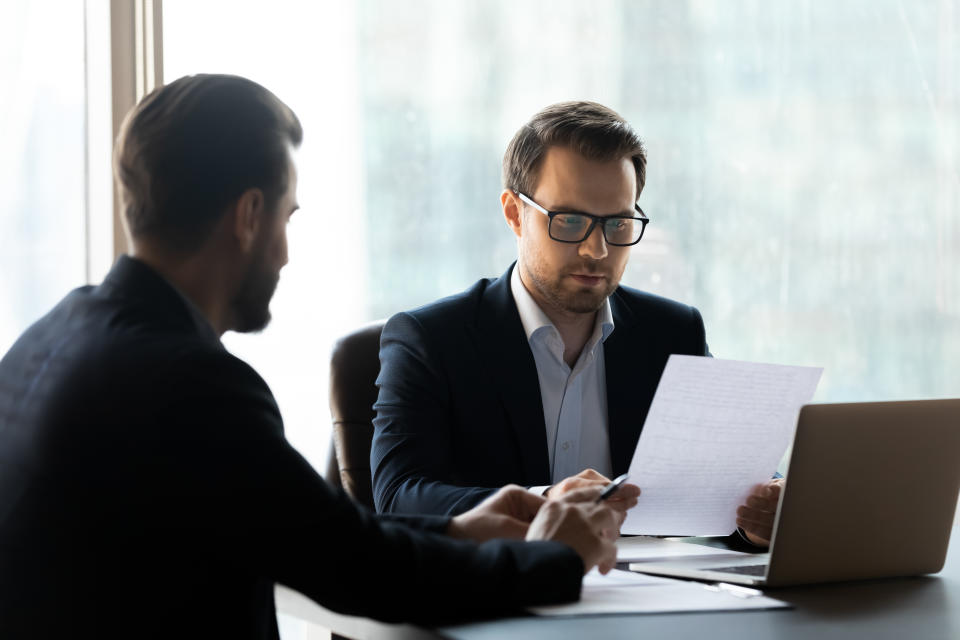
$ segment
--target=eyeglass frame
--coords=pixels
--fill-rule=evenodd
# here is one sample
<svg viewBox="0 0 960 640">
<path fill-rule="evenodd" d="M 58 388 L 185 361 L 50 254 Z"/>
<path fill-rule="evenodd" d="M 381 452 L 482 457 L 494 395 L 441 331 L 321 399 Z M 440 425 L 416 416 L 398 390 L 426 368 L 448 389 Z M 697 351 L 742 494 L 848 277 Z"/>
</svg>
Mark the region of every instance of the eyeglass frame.
<svg viewBox="0 0 960 640">
<path fill-rule="evenodd" d="M 599 220 L 620 219 L 639 220 L 641 224 L 641 231 L 636 241 L 627 244 L 610 242 L 607 237 L 605 224 L 601 224 L 601 232 L 606 243 L 612 246 L 633 246 L 639 243 L 643 236 L 649 219 L 636 202 L 634 205 L 635 211 L 641 215 L 639 217 L 618 215 L 600 216 L 578 211 L 550 211 L 522 192 L 513 191 L 522 201 L 548 216 L 548 234 L 551 239 L 558 242 L 572 244 L 579 244 L 588 239 L 593 232 Z M 554 217 L 561 214 L 570 214 L 583 216 L 589 218 L 591 222 L 584 235 L 580 240 L 564 240 L 554 237 L 550 231 Z"/>
</svg>

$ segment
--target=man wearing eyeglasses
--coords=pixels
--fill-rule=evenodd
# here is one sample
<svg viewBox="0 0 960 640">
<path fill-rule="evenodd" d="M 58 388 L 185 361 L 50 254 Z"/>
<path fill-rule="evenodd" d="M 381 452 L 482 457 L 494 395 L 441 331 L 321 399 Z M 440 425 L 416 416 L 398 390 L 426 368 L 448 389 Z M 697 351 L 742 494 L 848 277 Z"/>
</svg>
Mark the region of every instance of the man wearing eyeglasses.
<svg viewBox="0 0 960 640">
<path fill-rule="evenodd" d="M 579 487 L 602 485 L 627 470 L 659 378 L 670 354 L 709 355 L 702 318 L 695 308 L 619 285 L 631 248 L 643 238 L 648 219 L 637 203 L 644 185 L 647 158 L 641 141 L 630 125 L 611 109 L 592 102 L 566 102 L 544 108 L 517 132 L 504 155 L 501 201 L 505 221 L 518 239 L 518 260 L 498 280 L 480 280 L 468 291 L 388 320 L 381 341 L 381 367 L 371 463 L 376 506 L 383 512 L 456 514 L 468 509 L 506 483 L 519 483 L 552 499 Z M 769 539 L 779 486 L 761 486 L 737 515 L 750 540 L 762 544 Z M 640 490 L 628 484 L 617 496 L 630 501 Z"/>
</svg>

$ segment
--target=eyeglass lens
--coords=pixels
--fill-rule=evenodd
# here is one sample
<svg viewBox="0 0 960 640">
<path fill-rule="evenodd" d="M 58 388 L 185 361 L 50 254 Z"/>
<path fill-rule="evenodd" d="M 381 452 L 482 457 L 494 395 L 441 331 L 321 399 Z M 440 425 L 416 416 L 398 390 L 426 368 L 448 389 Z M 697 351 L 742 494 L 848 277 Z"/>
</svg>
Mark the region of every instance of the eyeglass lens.
<svg viewBox="0 0 960 640">
<path fill-rule="evenodd" d="M 584 240 L 591 225 L 592 221 L 589 217 L 578 214 L 567 214 L 561 213 L 552 218 L 549 231 L 552 237 L 561 241 L 576 242 Z M 642 231 L 642 225 L 636 220 L 628 218 L 611 217 L 599 222 L 602 226 L 606 242 L 613 244 L 632 244 L 638 240 Z"/>
</svg>

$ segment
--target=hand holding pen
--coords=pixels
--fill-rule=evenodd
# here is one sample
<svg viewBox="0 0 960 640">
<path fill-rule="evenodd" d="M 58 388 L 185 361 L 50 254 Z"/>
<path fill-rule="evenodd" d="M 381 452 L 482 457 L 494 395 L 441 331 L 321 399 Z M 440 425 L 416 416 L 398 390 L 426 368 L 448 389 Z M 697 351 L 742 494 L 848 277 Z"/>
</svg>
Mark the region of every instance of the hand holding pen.
<svg viewBox="0 0 960 640">
<path fill-rule="evenodd" d="M 629 478 L 629 474 L 622 474 L 609 483 L 603 490 L 596 500 L 596 504 L 607 500 L 612 497 Z"/>
</svg>

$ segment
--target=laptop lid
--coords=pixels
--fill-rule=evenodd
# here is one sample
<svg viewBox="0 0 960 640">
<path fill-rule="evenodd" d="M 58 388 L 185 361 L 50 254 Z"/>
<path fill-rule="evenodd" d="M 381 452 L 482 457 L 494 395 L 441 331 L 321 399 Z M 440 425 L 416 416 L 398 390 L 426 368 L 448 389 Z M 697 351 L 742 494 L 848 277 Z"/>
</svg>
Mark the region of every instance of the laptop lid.
<svg viewBox="0 0 960 640">
<path fill-rule="evenodd" d="M 781 495 L 766 572 L 759 566 L 753 575 L 740 573 L 730 565 L 756 564 L 745 559 L 719 564 L 715 558 L 699 562 L 635 564 L 630 569 L 659 574 L 774 586 L 935 573 L 943 567 L 960 489 L 960 399 L 943 400 L 805 405 L 800 412 L 786 484 Z"/>
<path fill-rule="evenodd" d="M 785 489 L 781 497 L 770 553 L 770 565 L 766 581 L 769 585 L 848 580 L 935 573 L 943 567 L 960 489 L 960 399 L 805 405 L 800 412 Z"/>
</svg>

